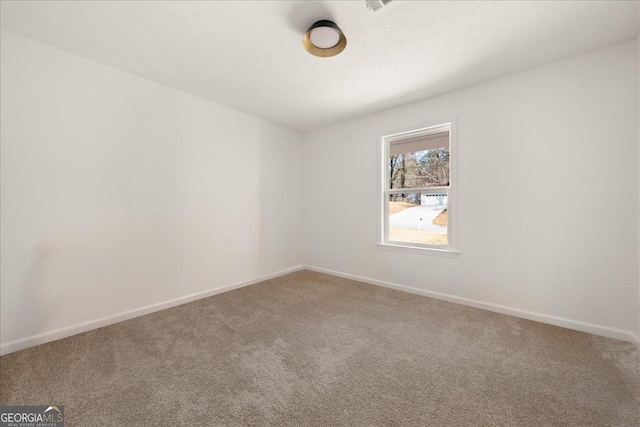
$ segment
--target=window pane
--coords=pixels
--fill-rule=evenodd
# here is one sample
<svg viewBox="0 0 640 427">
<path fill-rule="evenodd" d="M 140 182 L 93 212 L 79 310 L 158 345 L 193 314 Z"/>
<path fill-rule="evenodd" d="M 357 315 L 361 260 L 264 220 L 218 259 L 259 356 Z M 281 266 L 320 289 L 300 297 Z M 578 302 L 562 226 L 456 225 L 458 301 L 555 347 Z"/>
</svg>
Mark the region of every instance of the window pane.
<svg viewBox="0 0 640 427">
<path fill-rule="evenodd" d="M 389 195 L 388 202 L 389 215 L 388 222 L 388 241 L 408 243 L 446 246 L 448 244 L 447 227 L 447 214 L 448 198 L 447 194 L 430 194 L 409 193 Z"/>
<path fill-rule="evenodd" d="M 392 142 L 389 148 L 389 180 L 391 189 L 411 188 L 449 185 L 449 132 L 441 132 L 441 133 L 429 135 Z"/>
</svg>

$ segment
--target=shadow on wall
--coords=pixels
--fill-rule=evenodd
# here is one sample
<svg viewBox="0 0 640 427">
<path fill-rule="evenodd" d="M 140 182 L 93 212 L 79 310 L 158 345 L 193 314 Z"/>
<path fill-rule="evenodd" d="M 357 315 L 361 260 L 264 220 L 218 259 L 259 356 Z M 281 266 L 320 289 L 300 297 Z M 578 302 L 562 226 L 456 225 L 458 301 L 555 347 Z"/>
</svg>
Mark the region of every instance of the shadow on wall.
<svg viewBox="0 0 640 427">
<path fill-rule="evenodd" d="M 319 20 L 336 20 L 333 14 L 326 6 L 319 2 L 306 2 L 296 3 L 298 2 L 292 4 L 292 5 L 287 16 L 287 24 L 294 30 L 300 34 L 300 40 L 302 43 L 302 38 L 304 34 L 313 23 Z M 363 10 L 364 8 L 364 0 L 363 2 Z"/>
<path fill-rule="evenodd" d="M 301 248 L 300 226 L 302 209 L 302 186 L 301 179 L 302 169 L 300 160 L 302 156 L 300 144 L 291 142 L 289 130 L 277 127 L 263 121 L 259 126 L 259 133 L 256 153 L 259 180 L 258 198 L 254 204 L 257 218 L 257 257 L 260 270 L 267 273 L 281 270 L 292 266 L 283 264 L 283 260 L 295 260 L 294 265 L 301 264 L 300 254 Z"/>
<path fill-rule="evenodd" d="M 258 253 L 257 247 L 223 222 L 214 221 L 211 214 L 203 213 L 197 216 L 185 219 L 147 220 L 124 225 L 53 234 L 42 240 L 28 252 L 20 269 L 22 280 L 17 294 L 3 306 L 3 343 L 104 317 L 198 292 L 249 279 L 255 277 Z M 243 260 L 241 267 L 236 261 Z"/>
</svg>

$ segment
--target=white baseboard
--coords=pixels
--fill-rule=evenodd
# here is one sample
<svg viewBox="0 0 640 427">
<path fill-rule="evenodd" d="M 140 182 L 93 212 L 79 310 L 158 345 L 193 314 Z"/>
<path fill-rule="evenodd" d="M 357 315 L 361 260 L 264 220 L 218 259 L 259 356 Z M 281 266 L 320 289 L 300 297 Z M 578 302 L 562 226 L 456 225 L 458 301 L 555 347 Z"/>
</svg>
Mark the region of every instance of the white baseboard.
<svg viewBox="0 0 640 427">
<path fill-rule="evenodd" d="M 180 305 L 211 296 L 236 289 L 295 272 L 303 269 L 303 266 L 296 266 L 254 279 L 229 285 L 214 289 L 192 294 L 167 301 L 150 305 L 136 309 L 58 329 L 32 336 L 8 342 L 0 345 L 0 355 L 3 355 L 60 339 L 106 326 L 162 310 Z"/>
<path fill-rule="evenodd" d="M 555 316 L 510 307 L 451 295 L 383 281 L 313 266 L 304 266 L 305 269 L 366 283 L 438 299 L 517 317 L 589 333 L 615 339 L 632 342 L 640 349 L 640 340 L 634 332 Z"/>
<path fill-rule="evenodd" d="M 0 356 L 99 328 L 169 308 L 250 285 L 305 269 L 366 283 L 452 302 L 535 321 L 635 343 L 640 350 L 640 339 L 634 332 L 529 311 L 441 293 L 383 281 L 317 267 L 301 265 L 283 270 L 251 280 L 237 283 L 189 295 L 128 311 L 28 337 L 8 342 L 0 345 Z"/>
<path fill-rule="evenodd" d="M 640 349 L 640 337 L 635 333 L 631 332 L 632 339 L 631 342 L 634 342 L 639 351 Z"/>
</svg>

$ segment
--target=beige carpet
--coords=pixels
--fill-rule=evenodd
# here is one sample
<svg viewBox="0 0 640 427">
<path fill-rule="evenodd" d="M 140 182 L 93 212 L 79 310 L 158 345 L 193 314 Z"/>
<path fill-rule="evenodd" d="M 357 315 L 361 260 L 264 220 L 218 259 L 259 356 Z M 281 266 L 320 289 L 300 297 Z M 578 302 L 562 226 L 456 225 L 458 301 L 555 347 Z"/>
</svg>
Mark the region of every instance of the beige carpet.
<svg viewBox="0 0 640 427">
<path fill-rule="evenodd" d="M 2 357 L 0 404 L 64 404 L 68 426 L 145 426 L 334 425 L 435 426 L 450 425 L 561 426 L 640 426 L 640 352 L 631 344 L 311 272 L 304 271 Z"/>
</svg>

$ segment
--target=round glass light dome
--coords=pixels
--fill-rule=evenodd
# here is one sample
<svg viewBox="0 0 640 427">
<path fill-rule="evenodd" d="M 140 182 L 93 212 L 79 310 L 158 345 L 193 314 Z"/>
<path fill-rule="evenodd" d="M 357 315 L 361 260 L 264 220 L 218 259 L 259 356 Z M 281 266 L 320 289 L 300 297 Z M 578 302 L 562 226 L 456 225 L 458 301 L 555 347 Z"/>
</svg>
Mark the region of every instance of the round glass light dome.
<svg viewBox="0 0 640 427">
<path fill-rule="evenodd" d="M 334 22 L 327 20 L 322 20 L 314 23 L 305 33 L 302 42 L 304 49 L 311 54 L 318 57 L 331 57 L 339 54 L 346 48 L 347 40 L 344 34 L 341 30 Z"/>
<path fill-rule="evenodd" d="M 325 26 L 321 26 L 312 29 L 310 33 L 310 39 L 314 46 L 322 49 L 326 49 L 331 48 L 337 45 L 339 41 L 340 37 L 340 32 L 334 28 Z"/>
</svg>

